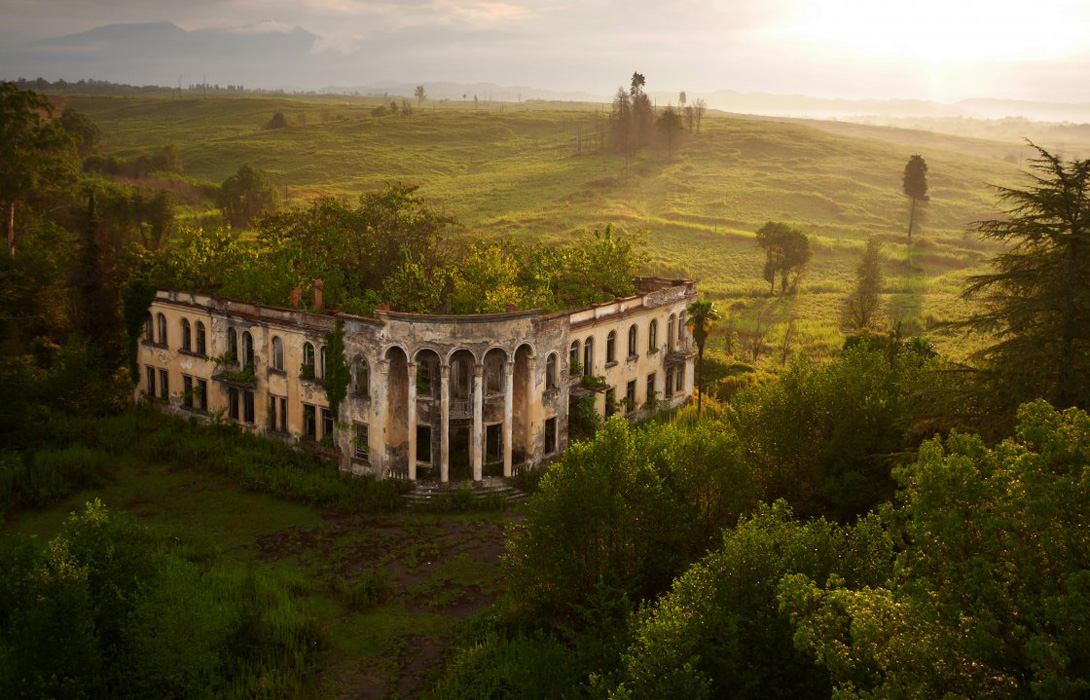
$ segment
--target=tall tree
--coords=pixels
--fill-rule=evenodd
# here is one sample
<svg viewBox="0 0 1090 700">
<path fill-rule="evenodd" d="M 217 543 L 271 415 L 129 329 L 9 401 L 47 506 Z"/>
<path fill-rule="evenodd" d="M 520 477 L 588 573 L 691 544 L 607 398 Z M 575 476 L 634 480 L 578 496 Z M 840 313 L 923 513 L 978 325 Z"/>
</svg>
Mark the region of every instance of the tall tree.
<svg viewBox="0 0 1090 700">
<path fill-rule="evenodd" d="M 776 280 L 778 276 L 781 283 L 781 295 L 786 294 L 790 275 L 795 273 L 795 287 L 802 271 L 809 262 L 812 255 L 809 239 L 802 231 L 783 222 L 775 222 L 769 221 L 757 231 L 756 242 L 766 253 L 766 260 L 763 273 L 765 280 L 770 283 L 770 294 L 775 294 Z"/>
<path fill-rule="evenodd" d="M 911 238 L 914 228 L 918 203 L 928 201 L 927 164 L 920 155 L 912 155 L 906 165 L 903 176 L 903 191 L 911 200 L 910 218 L 907 237 Z"/>
<path fill-rule="evenodd" d="M 703 378 L 705 344 L 712 327 L 720 317 L 718 312 L 711 300 L 694 300 L 686 309 L 688 319 L 687 324 L 688 328 L 692 334 L 697 345 L 698 355 L 697 377 L 698 393 L 698 417 L 702 409 L 702 397 L 704 393 Z"/>
<path fill-rule="evenodd" d="M 101 129 L 86 115 L 69 106 L 64 108 L 60 117 L 61 126 L 77 143 L 79 155 L 86 156 L 95 152 L 101 139 Z"/>
<path fill-rule="evenodd" d="M 1030 186 L 1024 189 L 998 187 L 999 198 L 1006 206 L 1006 217 L 979 222 L 974 228 L 985 238 L 1005 244 L 1005 249 L 992 260 L 994 272 L 970 277 L 962 296 L 984 302 L 962 325 L 972 330 L 986 333 L 996 341 L 975 355 L 984 365 L 1008 408 L 1030 398 L 1043 397 L 1059 407 L 1090 407 L 1090 159 L 1066 162 L 1035 145 L 1039 155 L 1031 161 Z"/>
<path fill-rule="evenodd" d="M 422 108 L 423 103 L 426 98 L 426 90 L 424 85 L 417 85 L 414 90 L 414 96 L 418 103 L 418 108 Z"/>
<path fill-rule="evenodd" d="M 228 177 L 221 185 L 218 204 L 225 217 L 233 228 L 244 228 L 250 225 L 252 220 L 273 212 L 276 208 L 277 202 L 276 192 L 266 173 L 245 162 L 235 174 Z"/>
<path fill-rule="evenodd" d="M 99 221 L 96 208 L 96 196 L 92 191 L 88 197 L 86 216 L 83 231 L 79 261 L 74 270 L 77 278 L 74 282 L 79 298 L 77 322 L 80 331 L 103 351 L 112 349 L 120 331 L 116 309 L 117 301 L 111 289 L 107 286 L 101 247 L 99 241 Z"/>
<path fill-rule="evenodd" d="M 666 144 L 667 148 L 668 158 L 672 159 L 675 144 L 682 134 L 684 128 L 680 114 L 671 107 L 667 107 L 659 116 L 656 122 L 656 126 L 662 139 Z"/>
<path fill-rule="evenodd" d="M 845 301 L 842 317 L 844 326 L 850 331 L 854 331 L 872 328 L 876 321 L 876 316 L 880 306 L 880 294 L 883 283 L 881 252 L 881 243 L 874 237 L 868 241 L 856 271 L 856 283 L 852 292 Z"/>
<path fill-rule="evenodd" d="M 32 91 L 19 90 L 12 82 L 0 83 L 0 189 L 0 201 L 4 206 L 6 236 L 10 257 L 15 258 L 17 243 L 17 206 L 32 205 L 37 201 L 49 199 L 52 192 L 64 189 L 74 181 L 78 170 L 73 141 L 56 120 L 52 119 L 53 107 L 47 98 Z"/>
</svg>

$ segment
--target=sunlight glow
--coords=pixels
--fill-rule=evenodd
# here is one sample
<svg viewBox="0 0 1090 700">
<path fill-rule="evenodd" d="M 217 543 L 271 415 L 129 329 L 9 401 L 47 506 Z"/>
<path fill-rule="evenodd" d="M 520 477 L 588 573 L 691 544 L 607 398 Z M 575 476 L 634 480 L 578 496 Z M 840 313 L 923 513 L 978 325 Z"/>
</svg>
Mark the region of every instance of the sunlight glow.
<svg viewBox="0 0 1090 700">
<path fill-rule="evenodd" d="M 1089 48 L 1090 10 L 1087 3 L 1056 0 L 1028 3 L 1017 0 L 915 0 L 911 2 L 888 0 L 824 0 L 805 7 L 797 18 L 797 24 L 779 29 L 780 38 L 813 45 L 824 53 L 884 59 L 909 59 L 940 66 L 945 64 L 1048 59 L 1062 57 Z"/>
</svg>

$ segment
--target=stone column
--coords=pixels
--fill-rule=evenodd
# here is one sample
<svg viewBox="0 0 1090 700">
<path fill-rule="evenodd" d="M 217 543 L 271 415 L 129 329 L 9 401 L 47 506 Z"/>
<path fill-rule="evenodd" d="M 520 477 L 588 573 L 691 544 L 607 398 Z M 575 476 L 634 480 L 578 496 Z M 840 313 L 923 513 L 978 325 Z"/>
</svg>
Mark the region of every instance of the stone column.
<svg viewBox="0 0 1090 700">
<path fill-rule="evenodd" d="M 536 356 L 529 356 L 527 360 L 527 374 L 525 392 L 527 398 L 525 447 L 527 455 L 527 463 L 535 467 L 539 460 L 540 456 L 537 446 L 536 434 L 538 425 L 543 425 L 544 409 L 540 395 L 535 393 L 536 379 Z"/>
<path fill-rule="evenodd" d="M 471 452 L 473 475 L 474 481 L 481 481 L 483 477 L 483 372 L 483 365 L 477 362 L 473 369 L 473 416 L 471 442 L 472 448 Z"/>
<path fill-rule="evenodd" d="M 503 475 L 509 479 L 512 475 L 512 431 L 513 409 L 513 393 L 514 383 L 513 379 L 514 367 L 514 361 L 508 361 L 506 365 L 503 440 Z"/>
<path fill-rule="evenodd" d="M 370 434 L 369 439 L 372 447 L 370 459 L 375 476 L 381 478 L 388 475 L 387 448 L 388 441 L 386 432 L 387 428 L 386 411 L 388 404 L 389 378 L 389 361 L 382 359 L 376 363 L 379 373 L 379 381 L 374 384 L 375 390 L 372 394 L 370 407 L 372 416 L 369 427 Z"/>
<path fill-rule="evenodd" d="M 449 364 L 442 364 L 440 368 L 441 374 L 441 481 L 446 484 L 449 480 L 449 431 L 450 409 L 450 395 L 449 386 L 450 368 Z"/>
<path fill-rule="evenodd" d="M 416 481 L 416 456 L 417 452 L 416 437 L 416 386 L 417 364 L 413 362 L 408 362 L 408 397 L 407 414 L 408 460 L 408 477 L 410 481 Z"/>
</svg>

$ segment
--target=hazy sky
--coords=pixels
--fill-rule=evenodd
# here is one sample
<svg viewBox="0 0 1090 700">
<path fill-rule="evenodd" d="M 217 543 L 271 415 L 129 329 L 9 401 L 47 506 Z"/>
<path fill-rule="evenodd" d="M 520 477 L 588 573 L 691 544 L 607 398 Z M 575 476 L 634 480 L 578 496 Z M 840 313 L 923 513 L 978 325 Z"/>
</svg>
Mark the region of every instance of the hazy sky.
<svg viewBox="0 0 1090 700">
<path fill-rule="evenodd" d="M 1075 0 L 707 0 L 337 0 L 0 0 L 0 45 L 9 46 L 113 23 L 170 20 L 185 29 L 213 28 L 275 32 L 299 26 L 321 37 L 313 50 L 359 76 L 358 84 L 382 80 L 484 82 L 609 94 L 635 69 L 646 74 L 648 90 L 688 90 L 694 92 L 728 89 L 834 97 L 904 97 L 950 101 L 966 97 L 1003 97 L 1071 102 L 1090 101 L 1090 0 Z M 343 82 L 315 75 L 313 87 Z"/>
</svg>

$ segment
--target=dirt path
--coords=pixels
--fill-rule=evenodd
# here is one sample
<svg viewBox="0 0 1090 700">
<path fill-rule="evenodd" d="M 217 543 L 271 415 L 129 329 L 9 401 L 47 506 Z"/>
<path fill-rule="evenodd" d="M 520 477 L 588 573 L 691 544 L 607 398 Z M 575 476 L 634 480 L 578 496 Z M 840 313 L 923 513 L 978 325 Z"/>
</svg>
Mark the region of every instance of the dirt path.
<svg viewBox="0 0 1090 700">
<path fill-rule="evenodd" d="M 319 683 L 321 696 L 340 698 L 415 698 L 433 682 L 458 623 L 488 608 L 502 594 L 501 557 L 504 550 L 504 526 L 516 516 L 510 512 L 472 517 L 425 516 L 408 514 L 379 518 L 353 517 L 328 517 L 326 527 L 309 530 L 289 529 L 263 538 L 256 543 L 259 558 L 269 562 L 295 558 L 311 578 L 336 589 L 338 580 L 348 587 L 376 578 L 383 582 L 383 601 L 357 611 L 345 610 L 325 621 L 333 643 Z"/>
</svg>

